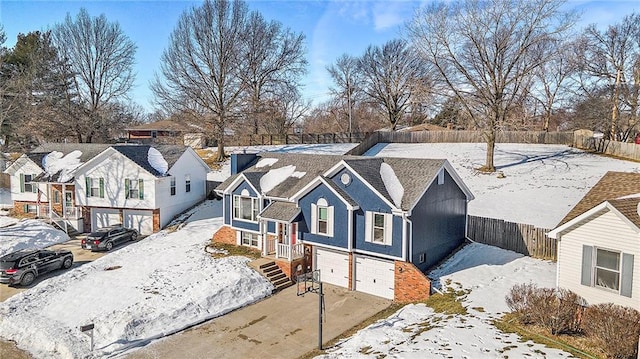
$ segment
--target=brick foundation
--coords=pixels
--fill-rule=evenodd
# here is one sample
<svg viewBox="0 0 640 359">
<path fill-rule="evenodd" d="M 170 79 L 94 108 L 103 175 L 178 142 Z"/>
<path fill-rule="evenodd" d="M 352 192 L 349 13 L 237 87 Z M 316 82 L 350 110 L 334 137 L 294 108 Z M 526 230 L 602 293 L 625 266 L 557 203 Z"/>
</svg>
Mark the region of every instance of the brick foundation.
<svg viewBox="0 0 640 359">
<path fill-rule="evenodd" d="M 412 263 L 397 261 L 395 261 L 395 279 L 394 302 L 404 303 L 422 301 L 423 301 L 429 298 L 431 284 L 429 279 L 417 268 Z"/>
<path fill-rule="evenodd" d="M 354 273 L 353 274 L 354 264 L 354 257 L 353 253 L 348 253 L 348 267 L 349 269 L 348 274 L 349 272 L 348 279 L 348 289 L 350 290 L 354 290 L 355 288 L 353 281 Z"/>
<path fill-rule="evenodd" d="M 300 259 L 295 259 L 290 262 L 287 260 L 275 260 L 276 265 L 280 268 L 285 275 L 295 282 L 298 274 L 303 274 L 305 266 L 305 262 L 304 258 L 298 258 Z M 300 270 L 298 273 L 298 266 L 300 266 Z"/>
<path fill-rule="evenodd" d="M 228 226 L 222 226 L 213 236 L 212 241 L 218 243 L 223 243 L 228 244 L 237 245 L 237 231 Z"/>
<path fill-rule="evenodd" d="M 34 217 L 37 215 L 34 213 L 26 213 L 24 210 L 24 205 L 37 205 L 37 202 L 23 201 L 14 201 L 13 204 L 13 210 L 16 214 L 17 215 L 28 217 Z M 41 202 L 40 205 L 42 206 L 46 206 L 49 204 L 46 202 Z"/>
<path fill-rule="evenodd" d="M 160 231 L 161 228 L 160 223 L 160 209 L 154 209 L 152 214 L 153 220 L 153 231 L 154 233 Z M 121 215 L 122 217 L 122 213 L 121 211 Z"/>
</svg>

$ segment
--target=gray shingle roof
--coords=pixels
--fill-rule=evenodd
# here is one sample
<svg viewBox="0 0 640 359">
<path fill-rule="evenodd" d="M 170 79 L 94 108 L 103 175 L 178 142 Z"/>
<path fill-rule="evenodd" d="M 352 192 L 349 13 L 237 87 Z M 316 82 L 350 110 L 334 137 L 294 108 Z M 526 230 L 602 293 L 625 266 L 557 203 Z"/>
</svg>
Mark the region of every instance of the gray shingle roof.
<svg viewBox="0 0 640 359">
<path fill-rule="evenodd" d="M 414 206 L 430 184 L 436 177 L 439 170 L 443 167 L 445 160 L 439 159 L 390 158 L 337 155 L 273 153 L 261 153 L 260 158 L 274 158 L 279 159 L 271 166 L 260 167 L 252 166 L 243 172 L 253 184 L 259 186 L 259 180 L 267 171 L 291 165 L 296 167 L 296 171 L 306 173 L 301 178 L 289 177 L 267 193 L 270 197 L 289 198 L 313 180 L 327 171 L 342 160 L 349 166 L 391 203 L 393 202 L 385 186 L 380 174 L 380 167 L 382 163 L 387 163 L 394 171 L 404 190 L 401 209 L 408 210 Z M 237 178 L 235 174 L 222 183 L 217 189 L 224 190 Z M 338 189 L 343 197 L 357 205 L 338 185 L 332 185 L 334 189 Z"/>
<path fill-rule="evenodd" d="M 300 210 L 295 203 L 288 202 L 274 201 L 267 207 L 261 212 L 260 216 L 263 218 L 271 219 L 280 221 L 291 222 L 300 214 Z"/>
<path fill-rule="evenodd" d="M 148 161 L 148 153 L 150 146 L 156 149 L 161 153 L 168 164 L 169 170 L 186 150 L 186 146 L 172 145 L 114 145 L 110 146 L 125 156 L 153 175 L 158 177 L 164 175 L 158 172 Z"/>
<path fill-rule="evenodd" d="M 340 187 L 334 182 L 330 179 L 325 177 L 323 177 L 326 181 L 327 184 L 333 189 L 346 201 L 352 206 L 358 206 L 358 203 L 350 196 Z"/>
<path fill-rule="evenodd" d="M 53 152 L 60 152 L 65 156 L 74 151 L 80 151 L 81 153 L 79 160 L 81 163 L 85 163 L 110 146 L 109 144 L 81 143 L 46 143 L 37 147 L 30 153 L 26 155 L 41 168 L 45 170 L 42 162 L 46 155 Z M 34 181 L 43 182 L 61 182 L 60 176 L 62 172 L 52 174 L 44 173 L 34 179 Z M 69 178 L 65 178 L 67 183 L 73 182 L 73 177 Z"/>
</svg>

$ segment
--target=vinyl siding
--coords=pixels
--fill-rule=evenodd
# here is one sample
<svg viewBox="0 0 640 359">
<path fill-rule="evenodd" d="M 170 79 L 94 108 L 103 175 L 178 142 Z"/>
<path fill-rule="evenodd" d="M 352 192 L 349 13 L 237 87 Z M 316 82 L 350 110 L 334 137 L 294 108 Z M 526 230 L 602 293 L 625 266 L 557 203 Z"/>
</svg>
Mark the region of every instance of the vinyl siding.
<svg viewBox="0 0 640 359">
<path fill-rule="evenodd" d="M 571 290 L 585 299 L 588 304 L 613 303 L 634 308 L 640 310 L 640 236 L 633 231 L 619 216 L 610 211 L 598 215 L 594 215 L 591 219 L 580 224 L 562 235 L 559 245 L 558 280 L 559 287 Z M 630 298 L 600 288 L 581 285 L 582 255 L 583 244 L 626 253 L 634 255 L 632 297 Z"/>
<path fill-rule="evenodd" d="M 304 224 L 299 225 L 300 238 L 306 242 L 323 244 L 336 247 L 348 248 L 348 211 L 343 201 L 339 198 L 329 189 L 323 183 L 315 188 L 299 200 L 298 205 L 302 212 Z M 311 233 L 312 223 L 312 214 L 311 203 L 316 204 L 320 198 L 324 198 L 329 206 L 333 206 L 333 236 L 318 235 Z"/>
<path fill-rule="evenodd" d="M 233 196 L 230 199 L 229 207 L 227 209 L 230 215 L 232 227 L 256 232 L 260 231 L 259 225 L 256 218 L 256 222 L 247 221 L 243 220 L 238 220 L 233 218 Z M 240 195 L 245 188 L 248 192 L 250 197 L 257 198 L 257 193 L 253 189 L 246 181 L 242 181 L 232 192 L 232 195 Z M 258 214 L 262 209 L 263 208 L 258 208 Z M 258 207 L 262 204 L 258 201 Z"/>
</svg>

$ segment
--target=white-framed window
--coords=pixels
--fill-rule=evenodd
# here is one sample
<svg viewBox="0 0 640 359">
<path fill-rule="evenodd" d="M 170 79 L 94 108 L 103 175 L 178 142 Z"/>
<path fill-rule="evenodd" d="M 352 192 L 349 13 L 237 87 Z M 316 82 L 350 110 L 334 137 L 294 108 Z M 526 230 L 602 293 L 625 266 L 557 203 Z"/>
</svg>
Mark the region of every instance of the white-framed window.
<svg viewBox="0 0 640 359">
<path fill-rule="evenodd" d="M 37 205 L 35 204 L 24 204 L 23 207 L 23 212 L 26 213 L 36 214 L 37 212 Z"/>
<path fill-rule="evenodd" d="M 190 175 L 185 175 L 185 192 L 189 193 L 191 190 L 191 180 Z"/>
<path fill-rule="evenodd" d="M 247 232 L 242 232 L 242 238 L 241 236 L 242 244 L 242 245 L 247 246 L 254 247 L 258 247 L 258 234 Z"/>
<path fill-rule="evenodd" d="M 59 204 L 60 202 L 60 192 L 56 190 L 53 190 L 53 197 L 54 201 L 52 201 L 56 204 Z"/>
<path fill-rule="evenodd" d="M 127 199 L 144 199 L 144 183 L 142 179 L 125 179 L 125 195 Z"/>
<path fill-rule="evenodd" d="M 98 178 L 86 177 L 86 186 L 87 190 L 86 193 L 87 197 L 95 197 L 104 198 L 104 178 Z"/>
<path fill-rule="evenodd" d="M 170 195 L 173 196 L 176 194 L 176 181 L 175 177 L 171 177 L 170 182 Z"/>
<path fill-rule="evenodd" d="M 583 245 L 581 283 L 583 285 L 617 293 L 623 296 L 632 297 L 632 287 L 634 255 L 616 250 L 609 249 L 592 246 Z"/>
<path fill-rule="evenodd" d="M 387 245 L 392 245 L 392 221 L 393 217 L 391 214 L 367 211 L 365 214 L 365 226 L 366 230 L 365 237 L 365 241 L 378 244 Z"/>
<path fill-rule="evenodd" d="M 20 188 L 22 193 L 29 192 L 36 193 L 37 191 L 37 183 L 32 182 L 34 178 L 35 180 L 36 175 L 32 174 L 20 174 L 20 180 L 21 188 Z"/>
<path fill-rule="evenodd" d="M 314 234 L 326 236 L 333 237 L 334 229 L 334 207 L 329 205 L 325 198 L 320 198 L 317 202 L 311 204 L 311 232 Z"/>
<path fill-rule="evenodd" d="M 234 219 L 244 220 L 253 222 L 257 222 L 257 218 L 259 210 L 259 204 L 257 198 L 249 197 L 238 195 L 234 195 L 233 198 L 233 209 L 234 207 L 233 216 Z"/>
</svg>

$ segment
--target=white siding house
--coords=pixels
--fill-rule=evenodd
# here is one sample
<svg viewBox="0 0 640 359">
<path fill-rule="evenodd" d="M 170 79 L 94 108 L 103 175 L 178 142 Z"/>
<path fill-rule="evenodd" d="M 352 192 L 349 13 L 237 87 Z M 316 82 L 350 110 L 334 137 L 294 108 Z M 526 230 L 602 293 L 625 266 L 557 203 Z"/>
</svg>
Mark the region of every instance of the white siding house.
<svg viewBox="0 0 640 359">
<path fill-rule="evenodd" d="M 637 211 L 640 198 L 623 198 L 604 202 L 563 224 L 549 233 L 550 237 L 558 240 L 557 287 L 571 290 L 586 300 L 587 304 L 613 303 L 640 310 L 640 216 Z"/>
</svg>

